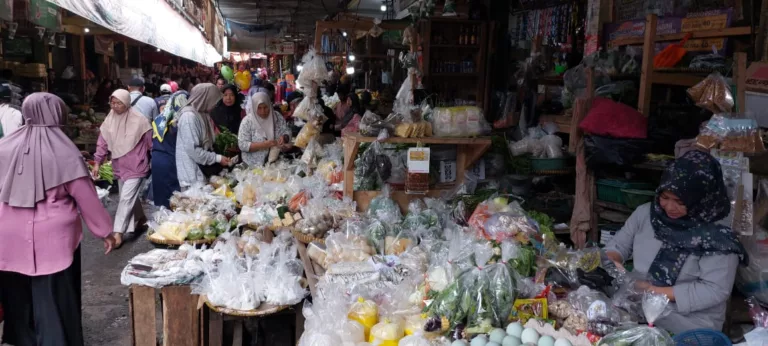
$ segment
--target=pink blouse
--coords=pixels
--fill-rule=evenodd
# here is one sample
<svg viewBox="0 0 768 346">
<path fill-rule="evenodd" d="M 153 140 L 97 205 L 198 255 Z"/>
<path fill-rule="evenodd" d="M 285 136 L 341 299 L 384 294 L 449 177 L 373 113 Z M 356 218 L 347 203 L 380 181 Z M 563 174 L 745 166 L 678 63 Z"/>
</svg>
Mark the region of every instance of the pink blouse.
<svg viewBox="0 0 768 346">
<path fill-rule="evenodd" d="M 115 178 L 125 181 L 129 179 L 142 178 L 147 177 L 150 169 L 150 158 L 149 153 L 152 148 L 152 129 L 144 134 L 137 145 L 128 153 L 121 157 L 112 160 L 113 171 Z M 104 162 L 106 158 L 109 149 L 106 140 L 99 134 L 96 153 L 94 155 L 95 161 L 100 164 Z"/>
<path fill-rule="evenodd" d="M 91 177 L 83 177 L 45 191 L 47 197 L 36 204 L 34 208 L 11 207 L 5 203 L 0 203 L 0 267 L 0 271 L 9 271 L 31 276 L 38 276 L 56 273 L 68 268 L 73 260 L 73 255 L 82 239 L 82 219 L 92 233 L 101 239 L 112 233 L 113 227 L 111 217 L 98 198 Z"/>
</svg>

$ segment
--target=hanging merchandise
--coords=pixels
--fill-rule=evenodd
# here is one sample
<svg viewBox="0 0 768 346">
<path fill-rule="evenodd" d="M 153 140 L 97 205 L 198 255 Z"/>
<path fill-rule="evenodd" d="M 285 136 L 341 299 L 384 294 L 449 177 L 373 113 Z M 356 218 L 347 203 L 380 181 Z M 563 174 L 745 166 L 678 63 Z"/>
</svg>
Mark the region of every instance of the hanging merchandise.
<svg viewBox="0 0 768 346">
<path fill-rule="evenodd" d="M 457 16 L 456 9 L 456 1 L 454 0 L 446 0 L 443 9 L 442 17 L 453 17 Z"/>
<path fill-rule="evenodd" d="M 670 45 L 665 48 L 659 53 L 654 57 L 654 68 L 670 68 L 675 67 L 680 60 L 684 57 L 687 51 L 684 47 L 685 44 L 692 35 L 693 34 L 689 33 L 678 43 L 675 43 Z"/>
</svg>

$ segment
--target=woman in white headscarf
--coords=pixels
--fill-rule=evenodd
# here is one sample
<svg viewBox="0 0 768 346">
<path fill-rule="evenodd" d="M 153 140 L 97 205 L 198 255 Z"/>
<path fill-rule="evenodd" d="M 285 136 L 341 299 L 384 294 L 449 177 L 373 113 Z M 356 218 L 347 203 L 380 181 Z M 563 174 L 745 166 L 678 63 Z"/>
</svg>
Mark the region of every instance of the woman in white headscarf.
<svg viewBox="0 0 768 346">
<path fill-rule="evenodd" d="M 107 152 L 111 153 L 112 165 L 114 176 L 119 182 L 120 199 L 115 216 L 114 232 L 117 236 L 117 248 L 122 244 L 122 236 L 126 233 L 132 234 L 136 228 L 137 224 L 142 224 L 146 219 L 139 199 L 141 187 L 149 174 L 150 168 L 150 158 L 149 154 L 152 148 L 152 129 L 144 116 L 131 107 L 129 91 L 122 89 L 117 89 L 110 98 L 111 111 L 100 128 L 101 133 L 98 139 L 96 152 L 94 156 L 95 162 L 92 172 L 93 176 L 98 176 L 100 165 L 106 160 Z"/>
<path fill-rule="evenodd" d="M 287 150 L 291 148 L 290 139 L 291 132 L 282 116 L 274 111 L 271 106 L 269 97 L 266 93 L 260 92 L 253 95 L 247 108 L 247 114 L 241 123 L 238 135 L 238 145 L 242 153 L 242 158 L 244 162 L 250 166 L 263 166 L 266 162 L 269 154 L 271 150 Z"/>
<path fill-rule="evenodd" d="M 181 115 L 178 121 L 178 136 L 176 146 L 176 161 L 177 173 L 180 186 L 183 190 L 197 183 L 205 183 L 207 179 L 206 174 L 211 166 L 218 164 L 225 166 L 230 166 L 230 158 L 216 154 L 213 150 L 215 135 L 213 122 L 209 114 L 216 104 L 220 100 L 222 95 L 218 88 L 213 83 L 202 83 L 195 86 L 192 90 L 186 106 L 179 111 Z"/>
</svg>

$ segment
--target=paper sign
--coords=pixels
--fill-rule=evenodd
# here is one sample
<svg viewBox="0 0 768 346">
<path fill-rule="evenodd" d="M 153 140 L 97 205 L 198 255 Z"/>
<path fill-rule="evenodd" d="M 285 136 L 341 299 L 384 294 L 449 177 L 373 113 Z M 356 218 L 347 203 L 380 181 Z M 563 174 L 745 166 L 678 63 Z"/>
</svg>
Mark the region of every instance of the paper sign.
<svg viewBox="0 0 768 346">
<path fill-rule="evenodd" d="M 440 167 L 439 171 L 440 175 L 439 180 L 440 183 L 448 183 L 456 181 L 457 170 L 457 166 L 456 161 L 449 160 L 451 161 L 440 161 Z"/>
<path fill-rule="evenodd" d="M 410 148 L 408 151 L 407 163 L 408 173 L 429 173 L 430 149 L 428 148 Z"/>
</svg>

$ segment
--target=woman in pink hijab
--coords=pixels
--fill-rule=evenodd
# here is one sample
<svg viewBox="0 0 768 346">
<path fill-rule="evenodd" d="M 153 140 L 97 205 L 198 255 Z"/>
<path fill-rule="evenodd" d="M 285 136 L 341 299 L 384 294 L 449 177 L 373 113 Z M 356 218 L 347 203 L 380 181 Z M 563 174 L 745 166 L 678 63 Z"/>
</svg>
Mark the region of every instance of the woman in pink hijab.
<svg viewBox="0 0 768 346">
<path fill-rule="evenodd" d="M 97 150 L 94 156 L 95 162 L 92 173 L 96 177 L 101 164 L 106 160 L 108 151 L 111 155 L 113 174 L 118 181 L 120 197 L 115 217 L 114 231 L 116 235 L 117 242 L 116 247 L 120 247 L 125 233 L 133 234 L 137 225 L 142 224 L 146 221 L 139 198 L 142 186 L 149 174 L 150 168 L 150 158 L 149 154 L 152 148 L 152 129 L 144 116 L 131 107 L 129 91 L 121 89 L 117 89 L 110 98 L 111 111 L 100 128 L 101 132 L 97 142 Z"/>
<path fill-rule="evenodd" d="M 104 240 L 106 253 L 110 252 L 116 242 L 110 216 L 100 202 L 80 152 L 59 127 L 65 124 L 68 109 L 58 96 L 46 93 L 34 93 L 26 98 L 22 106 L 25 126 L 0 140 L 0 235 L 0 298 L 6 315 L 1 344 L 26 345 L 83 345 L 81 318 L 80 243 L 82 239 L 82 222 L 84 221 L 91 233 Z"/>
</svg>

